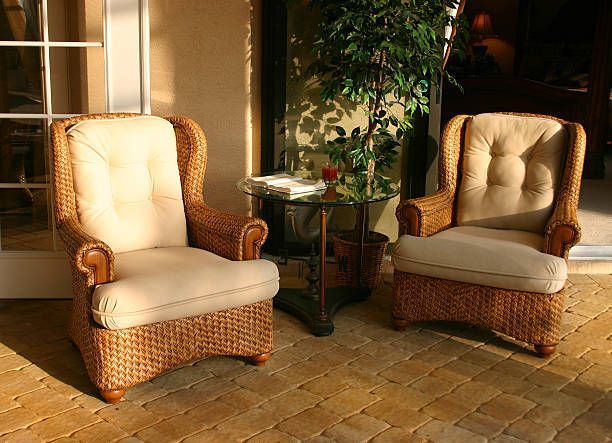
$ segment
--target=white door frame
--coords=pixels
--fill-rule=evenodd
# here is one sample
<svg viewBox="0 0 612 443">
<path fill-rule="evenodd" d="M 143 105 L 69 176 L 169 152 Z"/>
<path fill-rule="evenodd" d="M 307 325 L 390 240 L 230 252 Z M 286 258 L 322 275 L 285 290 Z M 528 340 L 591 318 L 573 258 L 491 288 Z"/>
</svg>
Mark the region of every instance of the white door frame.
<svg viewBox="0 0 612 443">
<path fill-rule="evenodd" d="M 43 48 L 42 59 L 45 68 L 44 87 L 45 113 L 35 114 L 0 113 L 0 118 L 27 119 L 44 119 L 49 124 L 54 119 L 70 117 L 74 114 L 56 114 L 52 112 L 50 72 L 50 47 L 103 47 L 105 52 L 105 90 L 107 112 L 131 112 L 150 113 L 149 15 L 148 10 L 148 0 L 103 0 L 103 10 L 104 42 L 85 42 L 49 41 L 47 13 L 48 0 L 40 0 L 41 9 L 42 41 L 0 41 L 0 47 L 31 46 Z M 72 297 L 71 271 L 65 253 L 57 248 L 55 221 L 52 221 L 54 251 L 0 251 L 0 299 L 18 299 L 33 298 L 40 299 Z M 6 187 L 40 187 L 44 185 L 24 185 L 18 184 L 2 184 Z M 48 161 L 51 165 L 50 149 L 48 149 Z M 43 186 L 48 189 L 52 184 L 48 183 Z M 132 73 L 129 77 L 126 72 Z"/>
</svg>

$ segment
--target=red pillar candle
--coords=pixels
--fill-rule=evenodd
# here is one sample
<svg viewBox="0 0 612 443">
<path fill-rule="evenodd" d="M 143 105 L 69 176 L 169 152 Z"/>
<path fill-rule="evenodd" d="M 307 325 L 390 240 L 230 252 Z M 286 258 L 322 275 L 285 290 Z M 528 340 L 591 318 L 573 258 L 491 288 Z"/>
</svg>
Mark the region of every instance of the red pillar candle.
<svg viewBox="0 0 612 443">
<path fill-rule="evenodd" d="M 322 176 L 325 183 L 335 183 L 337 180 L 337 168 L 333 165 L 332 165 L 326 161 L 322 166 Z"/>
</svg>

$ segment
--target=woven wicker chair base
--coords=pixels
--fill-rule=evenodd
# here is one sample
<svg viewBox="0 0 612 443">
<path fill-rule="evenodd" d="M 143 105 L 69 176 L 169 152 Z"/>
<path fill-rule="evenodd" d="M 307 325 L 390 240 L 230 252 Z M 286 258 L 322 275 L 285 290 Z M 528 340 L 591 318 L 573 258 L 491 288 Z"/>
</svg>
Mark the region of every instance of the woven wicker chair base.
<svg viewBox="0 0 612 443">
<path fill-rule="evenodd" d="M 119 330 L 108 330 L 94 323 L 88 307 L 79 298 L 75 300 L 70 333 L 71 338 L 81 351 L 90 378 L 106 399 L 108 392 L 119 391 L 151 379 L 181 364 L 214 355 L 240 356 L 253 358 L 253 364 L 260 364 L 268 358 L 272 348 L 272 299 L 228 310 L 192 317 Z"/>
<path fill-rule="evenodd" d="M 394 271 L 393 316 L 396 328 L 401 329 L 406 327 L 410 321 L 458 321 L 497 331 L 517 339 L 534 345 L 538 354 L 544 356 L 552 353 L 560 338 L 560 326 L 564 303 L 564 290 L 554 294 L 543 294 L 502 289 L 417 275 Z"/>
</svg>

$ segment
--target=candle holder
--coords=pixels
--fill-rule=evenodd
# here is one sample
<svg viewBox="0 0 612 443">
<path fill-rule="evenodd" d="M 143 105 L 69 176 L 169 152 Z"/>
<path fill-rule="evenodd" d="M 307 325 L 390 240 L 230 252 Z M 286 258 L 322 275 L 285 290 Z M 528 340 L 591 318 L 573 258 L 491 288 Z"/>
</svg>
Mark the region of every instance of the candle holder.
<svg viewBox="0 0 612 443">
<path fill-rule="evenodd" d="M 328 162 L 324 162 L 322 165 L 322 176 L 324 181 L 327 186 L 334 185 L 338 183 L 338 170 L 336 166 Z"/>
</svg>

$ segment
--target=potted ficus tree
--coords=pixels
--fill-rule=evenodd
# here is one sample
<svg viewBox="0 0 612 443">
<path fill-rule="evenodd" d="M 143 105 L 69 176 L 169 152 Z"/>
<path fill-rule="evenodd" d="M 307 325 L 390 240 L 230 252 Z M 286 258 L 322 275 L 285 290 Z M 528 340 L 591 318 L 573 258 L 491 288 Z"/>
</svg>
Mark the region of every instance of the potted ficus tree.
<svg viewBox="0 0 612 443">
<path fill-rule="evenodd" d="M 458 0 L 312 0 L 313 6 L 319 10 L 321 18 L 313 48 L 316 58 L 308 70 L 320 82 L 322 99 L 328 102 L 346 101 L 362 111 L 364 124 L 351 128 L 336 126 L 337 137 L 327 142 L 326 150 L 331 162 L 361 176 L 368 186 L 372 184 L 376 173 L 382 173 L 396 161 L 401 139 L 410 132 L 415 116 L 429 113 L 429 86 L 436 86 L 443 75 L 444 49 L 448 42 L 444 29 L 454 24 L 453 11 L 458 5 Z M 380 267 L 386 243 L 379 250 L 380 260 L 364 258 L 364 267 L 369 260 Z M 335 248 L 338 249 L 337 241 L 342 239 L 335 238 Z"/>
</svg>

